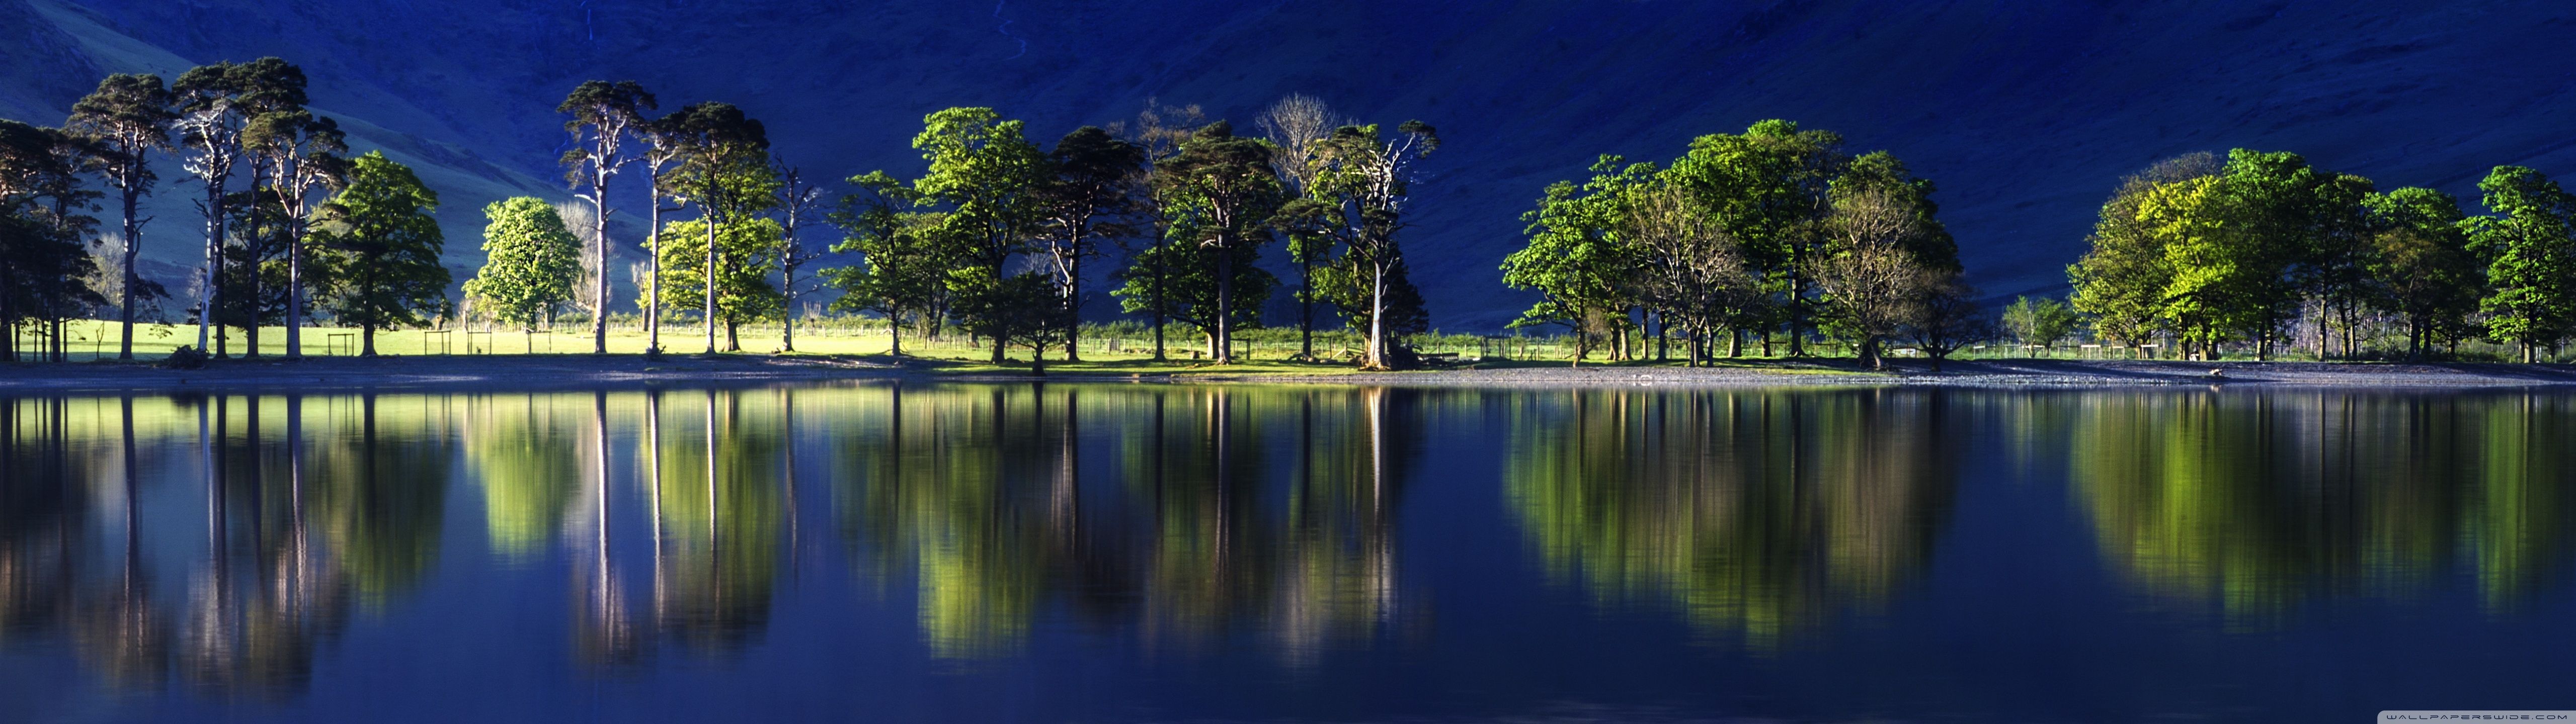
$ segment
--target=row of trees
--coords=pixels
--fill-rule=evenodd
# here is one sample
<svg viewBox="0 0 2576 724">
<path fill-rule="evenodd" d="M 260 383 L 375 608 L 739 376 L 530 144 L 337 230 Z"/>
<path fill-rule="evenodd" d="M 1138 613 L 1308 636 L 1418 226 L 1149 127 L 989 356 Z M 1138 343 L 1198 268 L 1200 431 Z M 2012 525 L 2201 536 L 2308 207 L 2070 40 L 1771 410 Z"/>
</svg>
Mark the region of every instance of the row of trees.
<svg viewBox="0 0 2576 724">
<path fill-rule="evenodd" d="M 429 214 L 438 202 L 408 169 L 376 152 L 352 159 L 336 122 L 310 112 L 302 70 L 276 57 L 195 67 L 168 84 L 155 74 L 113 74 L 77 103 L 63 127 L 46 129 L 0 119 L 0 327 L 37 326 L 48 343 L 38 356 L 62 360 L 63 321 L 112 307 L 123 326 L 118 358 L 131 360 L 137 309 L 169 291 L 135 273 L 147 221 L 140 209 L 172 162 L 201 195 L 193 204 L 204 222 L 204 258 L 190 310 L 199 327 L 196 350 L 206 351 L 212 326 L 240 326 L 248 332 L 249 355 L 257 355 L 259 325 L 285 323 L 289 357 L 297 355 L 304 317 L 319 307 L 344 324 L 372 331 L 416 323 L 421 313 L 442 310 L 448 272 L 437 263 L 444 244 Z M 100 202 L 109 201 L 117 223 L 112 234 L 98 234 Z M 0 357 L 20 359 L 13 336 L 0 336 Z M 115 245 L 103 261 L 89 251 Z"/>
<path fill-rule="evenodd" d="M 1715 357 L 1717 341 L 1728 340 L 1726 357 L 1742 356 L 1748 334 L 1759 334 L 1768 355 L 1773 333 L 1786 333 L 1790 356 L 1804 355 L 1806 339 L 1822 331 L 1854 340 L 1863 363 L 1879 366 L 1881 345 L 1904 336 L 1938 360 L 1978 335 L 1982 320 L 1960 275 L 1954 242 L 1935 216 L 1932 182 L 1914 177 L 1898 159 L 1884 152 L 1848 156 L 1837 134 L 1770 119 L 1739 133 L 1702 136 L 1670 164 L 1636 163 L 1605 154 L 1588 181 L 1553 183 L 1533 211 L 1525 213 L 1527 246 L 1507 257 L 1502 268 L 1507 286 L 1539 292 L 1542 299 L 1511 326 L 1564 325 L 1578 341 L 1577 363 L 1605 341 L 1614 360 L 1629 357 L 1631 332 L 1652 329 L 1657 358 L 1667 358 L 1672 339 L 1682 340 L 1686 360 L 1695 366 Z"/>
<path fill-rule="evenodd" d="M 642 166 L 653 201 L 648 268 L 638 273 L 638 305 L 646 320 L 649 350 L 660 351 L 659 326 L 668 311 L 698 311 L 706 323 L 708 349 L 739 350 L 738 325 L 793 314 L 797 301 L 823 281 L 842 292 L 835 309 L 881 315 L 899 344 L 907 322 L 924 337 L 953 326 L 992 344 L 995 362 L 1017 346 L 1037 354 L 1059 346 L 1076 361 L 1088 261 L 1121 253 L 1126 264 L 1112 275 L 1123 311 L 1152 318 L 1160 359 L 1165 325 L 1176 321 L 1201 331 L 1214 361 L 1232 362 L 1233 332 L 1253 325 L 1278 280 L 1260 266 L 1262 250 L 1284 240 L 1300 271 L 1297 299 L 1309 359 L 1317 303 L 1332 305 L 1353 328 L 1369 331 L 1366 364 L 1391 365 L 1391 339 L 1428 328 L 1397 242 L 1417 161 L 1438 146 L 1434 129 L 1415 121 L 1389 132 L 1343 119 L 1315 99 L 1292 95 L 1261 115 L 1262 138 L 1238 136 L 1226 121 L 1207 121 L 1196 108 L 1152 106 L 1132 125 L 1077 128 L 1046 150 L 1026 138 L 1025 124 L 986 108 L 952 108 L 929 115 L 913 143 L 929 167 L 909 182 L 880 171 L 849 178 L 854 192 L 832 200 L 797 169 L 771 156 L 764 126 L 729 104 L 702 102 L 656 120 L 654 97 L 634 82 L 591 81 L 580 86 L 560 106 L 577 146 L 562 159 L 580 199 L 590 205 L 589 229 L 571 229 L 537 199 L 514 199 L 487 210 L 489 263 L 467 292 L 497 319 L 526 326 L 565 303 L 607 310 L 607 264 L 572 265 L 571 244 L 605 248 L 611 183 L 628 166 Z M 799 231 L 820 223 L 836 225 L 847 235 L 831 251 L 857 257 L 855 265 L 807 272 L 819 256 L 798 242 Z M 699 218 L 665 222 L 661 215 L 691 206 Z M 594 333 L 604 332 L 604 316 L 593 315 Z"/>
<path fill-rule="evenodd" d="M 1379 369 L 1402 362 L 1389 340 L 1427 330 L 1427 316 L 1408 277 L 1399 241 L 1419 161 L 1439 145 L 1434 128 L 1412 121 L 1390 130 L 1349 122 L 1312 97 L 1292 96 L 1268 108 L 1257 121 L 1263 137 L 1239 136 L 1226 120 L 1206 121 L 1197 108 L 1150 105 L 1134 124 L 1076 129 L 1047 150 L 1026 139 L 1024 125 L 987 108 L 954 108 L 931 114 L 912 144 L 929 164 L 924 176 L 906 183 L 880 171 L 850 179 L 857 188 L 829 217 L 849 235 L 834 251 L 859 255 L 863 264 L 824 272 L 844 293 L 839 308 L 882 314 L 897 337 L 905 320 L 930 334 L 950 320 L 992 345 L 996 362 L 1013 347 L 1027 348 L 1043 362 L 1044 350 L 1060 346 L 1076 361 L 1086 261 L 1123 251 L 1126 264 L 1112 275 L 1123 311 L 1151 318 L 1157 359 L 1165 357 L 1165 328 L 1174 321 L 1199 330 L 1215 362 L 1232 362 L 1235 331 L 1260 325 L 1260 309 L 1280 282 L 1260 265 L 1263 250 L 1282 241 L 1300 273 L 1296 293 L 1303 357 L 1312 360 L 1316 305 L 1328 304 L 1368 340 L 1361 363 Z"/>
<path fill-rule="evenodd" d="M 2430 189 L 2409 187 L 2381 193 L 2365 178 L 2315 168 L 2295 153 L 2238 150 L 2223 159 L 2202 153 L 2168 160 L 2128 178 L 2102 209 L 2087 255 L 2067 270 L 2074 289 L 2071 305 L 2088 317 L 2098 339 L 2134 347 L 2168 335 L 2179 340 L 2187 357 L 2211 359 L 2232 343 L 2250 343 L 2257 359 L 2267 359 L 2294 342 L 2283 333 L 2294 322 L 2312 318 L 2316 356 L 2357 356 L 2364 323 L 2373 318 L 2395 319 L 2406 332 L 2406 356 L 2416 359 L 2439 347 L 2481 337 L 2518 346 L 2526 363 L 2576 331 L 2576 198 L 2531 168 L 2498 166 L 2479 184 L 2489 216 L 2467 216 L 2453 197 Z"/>
</svg>

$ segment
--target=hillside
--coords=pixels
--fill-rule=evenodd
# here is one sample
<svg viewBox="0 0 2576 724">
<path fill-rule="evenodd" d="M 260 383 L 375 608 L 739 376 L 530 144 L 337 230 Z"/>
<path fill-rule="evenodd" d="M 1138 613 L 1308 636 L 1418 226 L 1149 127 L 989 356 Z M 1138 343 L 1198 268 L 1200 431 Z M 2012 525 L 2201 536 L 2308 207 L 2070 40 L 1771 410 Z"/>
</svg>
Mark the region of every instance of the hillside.
<svg viewBox="0 0 2576 724">
<path fill-rule="evenodd" d="M 1042 143 L 1076 126 L 1127 119 L 1149 98 L 1198 104 L 1239 122 L 1282 93 L 1309 92 L 1366 121 L 1424 120 L 1439 126 L 1447 144 L 1431 164 L 1409 253 L 1442 328 L 1495 329 L 1528 301 L 1495 283 L 1497 260 L 1518 244 L 1518 215 L 1549 181 L 1576 176 L 1600 152 L 1661 160 L 1693 137 L 1779 116 L 1844 133 L 1855 151 L 1888 148 L 1942 188 L 1938 198 L 1975 281 L 1997 295 L 2059 286 L 2099 203 L 2120 175 L 2173 154 L 2242 146 L 2302 152 L 2322 166 L 2369 176 L 2385 187 L 2426 184 L 2474 199 L 2473 181 L 2497 163 L 2576 173 L 2570 135 L 2556 121 L 2576 111 L 2567 6 L 2552 3 L 2242 2 L 1511 2 L 1458 7 L 1309 0 L 1255 4 L 1006 0 L 1002 3 L 682 2 L 675 0 L 455 0 L 437 3 L 333 3 L 310 0 L 0 0 L 0 115 L 51 124 L 104 71 L 174 72 L 196 62 L 280 54 L 309 69 L 317 107 L 351 127 L 355 143 L 416 165 L 445 196 L 452 261 L 473 259 L 482 203 L 509 194 L 563 195 L 553 161 L 565 141 L 552 105 L 582 78 L 636 78 L 661 95 L 666 109 L 701 99 L 728 100 L 766 120 L 784 157 L 827 176 L 919 169 L 906 144 L 924 113 L 951 105 L 988 105 L 1027 120 Z M 191 255 L 184 207 L 173 207 L 152 230 L 153 257 L 181 264 Z"/>
</svg>

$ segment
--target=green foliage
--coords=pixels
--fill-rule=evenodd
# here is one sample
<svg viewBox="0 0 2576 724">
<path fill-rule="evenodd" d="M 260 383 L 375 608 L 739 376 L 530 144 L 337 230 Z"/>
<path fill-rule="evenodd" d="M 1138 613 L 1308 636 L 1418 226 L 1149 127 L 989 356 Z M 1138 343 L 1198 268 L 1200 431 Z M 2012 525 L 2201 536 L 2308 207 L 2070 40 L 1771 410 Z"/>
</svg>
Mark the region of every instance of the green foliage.
<svg viewBox="0 0 2576 724">
<path fill-rule="evenodd" d="M 1173 157 L 1156 164 L 1153 179 L 1164 217 L 1170 221 L 1164 246 L 1153 253 L 1153 263 L 1167 269 L 1164 294 L 1177 300 L 1204 297 L 1210 308 L 1196 312 L 1196 324 L 1210 333 L 1211 355 L 1220 362 L 1232 362 L 1231 331 L 1248 319 L 1257 320 L 1259 304 L 1240 283 L 1257 263 L 1261 247 L 1273 241 L 1271 219 L 1288 200 L 1287 191 L 1271 163 L 1272 145 L 1264 140 L 1233 135 L 1230 125 L 1221 120 L 1196 130 Z M 1175 264 L 1201 264 L 1206 269 L 1184 269 Z M 1191 290 L 1193 283 L 1210 285 L 1213 289 Z M 1197 255 L 1181 248 L 1206 252 Z M 1265 297 L 1267 286 L 1257 290 Z"/>
<path fill-rule="evenodd" d="M 409 168 L 386 158 L 381 152 L 372 152 L 353 160 L 346 188 L 321 208 L 319 224 L 308 243 L 323 250 L 335 281 L 323 304 L 343 324 L 364 330 L 364 354 L 372 356 L 374 331 L 424 325 L 424 314 L 435 316 L 447 313 L 446 289 L 451 282 L 450 272 L 439 263 L 444 239 L 432 214 L 438 206 L 438 195 L 424 186 Z"/>
<path fill-rule="evenodd" d="M 730 326 L 772 318 L 782 313 L 783 297 L 772 283 L 776 273 L 781 228 L 773 218 L 750 218 L 723 225 L 716 230 L 716 319 Z M 704 220 L 673 222 L 663 230 L 662 293 L 666 310 L 703 311 L 706 288 L 707 231 Z M 653 290 L 647 280 L 643 297 L 649 298 Z"/>
<path fill-rule="evenodd" d="M 936 215 L 904 211 L 912 201 L 911 190 L 881 171 L 849 179 L 860 190 L 844 197 L 829 219 L 846 233 L 843 241 L 832 248 L 835 253 L 859 255 L 859 265 L 822 270 L 822 277 L 844 294 L 832 305 L 835 310 L 876 312 L 889 320 L 890 329 L 908 315 L 920 320 L 934 320 L 946 297 L 946 272 L 951 262 L 934 238 Z M 891 351 L 900 355 L 899 333 Z"/>
<path fill-rule="evenodd" d="M 2052 347 L 2072 334 L 2081 323 L 2081 319 L 2071 306 L 2052 298 L 2035 299 L 2020 296 L 2002 312 L 2001 324 L 2005 332 L 2020 344 L 2044 349 Z"/>
<path fill-rule="evenodd" d="M 1514 329 L 1554 324 L 1579 332 L 1586 315 L 1623 310 L 1629 305 L 1628 282 L 1642 262 L 1626 234 L 1630 190 L 1652 182 L 1659 170 L 1652 164 L 1627 165 L 1621 157 L 1605 154 L 1591 168 L 1593 177 L 1580 186 L 1561 181 L 1548 186 L 1536 209 L 1523 214 L 1527 246 L 1505 258 L 1503 282 L 1508 287 L 1539 292 L 1542 300 L 1509 325 Z"/>
<path fill-rule="evenodd" d="M 2437 341 L 2459 340 L 2472 332 L 2469 317 L 2476 312 L 2484 293 L 2485 275 L 2477 255 L 2471 251 L 2463 213 L 2453 197 L 2431 189 L 2401 188 L 2382 195 L 2374 194 L 2364 200 L 2374 235 L 2366 264 L 2367 277 L 2375 287 L 2373 299 L 2407 319 L 2409 356 L 2419 357 Z"/>
<path fill-rule="evenodd" d="M 2499 166 L 2480 185 L 2486 207 L 2497 216 L 2472 226 L 2472 249 L 2489 259 L 2488 282 L 2492 292 L 2480 304 L 2489 315 L 2488 330 L 2494 340 L 2519 342 L 2524 349 L 2524 362 L 2532 362 L 2534 347 L 2555 344 L 2576 328 L 2576 198 L 2533 170 L 2516 166 Z"/>
<path fill-rule="evenodd" d="M 483 247 L 488 259 L 476 277 L 466 282 L 462 291 L 497 320 L 531 330 L 557 306 L 571 301 L 581 268 L 579 244 L 551 203 L 531 197 L 518 197 L 492 203 L 484 209 L 488 221 Z"/>
</svg>

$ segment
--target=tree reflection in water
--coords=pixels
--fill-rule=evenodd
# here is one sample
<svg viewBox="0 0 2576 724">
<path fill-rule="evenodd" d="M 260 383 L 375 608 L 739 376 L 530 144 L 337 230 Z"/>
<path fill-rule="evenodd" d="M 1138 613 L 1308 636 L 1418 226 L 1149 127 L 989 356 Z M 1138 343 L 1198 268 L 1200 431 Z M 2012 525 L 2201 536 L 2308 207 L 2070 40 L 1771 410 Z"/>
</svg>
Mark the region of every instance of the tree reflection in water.
<svg viewBox="0 0 2576 724">
<path fill-rule="evenodd" d="M 1943 392 L 1799 390 L 1586 391 L 1518 397 L 1512 409 L 1513 452 L 1505 474 L 1508 499 L 1553 578 L 1576 580 L 1605 601 L 1651 597 L 1667 599 L 1704 632 L 1765 651 L 1844 608 L 1875 609 L 1924 570 L 1939 523 L 1953 498 L 1963 437 Z"/>
<path fill-rule="evenodd" d="M 2067 473 L 2094 522 L 2102 553 L 2145 591 L 2184 603 L 2207 602 L 2237 626 L 2268 626 L 2306 599 L 2359 594 L 2409 595 L 2461 564 L 2469 567 L 2490 610 L 2511 609 L 2564 566 L 2571 526 L 2570 474 L 2576 472 L 2570 399 L 2554 395 L 2410 395 L 2319 392 L 2254 394 L 2104 393 L 2058 398 L 2048 404 L 2076 406 Z"/>
<path fill-rule="evenodd" d="M 2275 621 L 2305 600 L 2417 590 L 2462 573 L 2495 613 L 2516 610 L 2569 564 L 2574 403 L 2560 396 L 1826 389 L 1502 390 L 1328 386 L 908 383 L 523 394 L 36 397 L 0 400 L 0 644 L 64 643 L 92 678 L 123 688 L 269 698 L 296 695 L 354 618 L 388 615 L 445 570 L 562 580 L 565 658 L 585 670 L 617 674 L 666 654 L 728 660 L 765 640 L 774 609 L 805 576 L 854 570 L 892 599 L 908 593 L 922 652 L 949 661 L 1011 656 L 1057 625 L 1189 654 L 1247 642 L 1290 666 L 1317 666 L 1335 651 L 1372 647 L 1425 621 L 1422 575 L 1403 570 L 1401 513 L 1438 441 L 1482 462 L 1500 457 L 1503 508 L 1550 578 L 1609 604 L 1667 607 L 1708 637 L 1773 652 L 1845 614 L 1886 609 L 1925 574 L 1972 449 L 1993 449 L 2021 475 L 2063 476 L 2104 560 L 2156 599 L 2211 606 L 2248 626 Z M 458 528 L 484 534 L 442 538 L 449 506 L 481 504 Z M 1500 430 L 1448 431 L 1460 419 L 1499 423 Z"/>
<path fill-rule="evenodd" d="M 1134 630 L 1147 640 L 1194 648 L 1243 624 L 1270 628 L 1291 660 L 1305 658 L 1328 639 L 1364 639 L 1391 621 L 1396 597 L 1392 513 L 1421 430 L 1394 431 L 1386 410 L 1418 392 L 1383 389 L 1319 390 L 1246 387 L 894 386 L 859 391 L 832 409 L 841 527 L 865 566 L 879 575 L 909 571 L 917 581 L 922 636 L 937 656 L 972 657 L 1008 652 L 1021 643 L 1046 602 L 1057 601 L 1087 626 Z M 1087 459 L 1086 446 L 1111 452 Z"/>
</svg>

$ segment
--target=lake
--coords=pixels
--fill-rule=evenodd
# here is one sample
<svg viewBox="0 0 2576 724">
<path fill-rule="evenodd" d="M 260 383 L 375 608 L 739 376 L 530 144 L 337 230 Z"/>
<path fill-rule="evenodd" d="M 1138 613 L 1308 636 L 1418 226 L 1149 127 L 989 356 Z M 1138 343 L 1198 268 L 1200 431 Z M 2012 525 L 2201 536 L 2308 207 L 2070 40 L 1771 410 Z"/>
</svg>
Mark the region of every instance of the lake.
<svg viewBox="0 0 2576 724">
<path fill-rule="evenodd" d="M 2377 710 L 2576 708 L 2576 394 L 2269 389 L 1515 388 L 869 382 L 796 386 L 559 392 L 87 396 L 0 398 L 0 719 L 7 721 L 2362 721 Z"/>
</svg>

